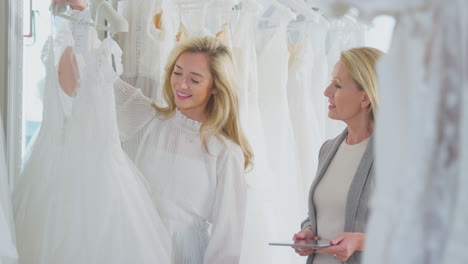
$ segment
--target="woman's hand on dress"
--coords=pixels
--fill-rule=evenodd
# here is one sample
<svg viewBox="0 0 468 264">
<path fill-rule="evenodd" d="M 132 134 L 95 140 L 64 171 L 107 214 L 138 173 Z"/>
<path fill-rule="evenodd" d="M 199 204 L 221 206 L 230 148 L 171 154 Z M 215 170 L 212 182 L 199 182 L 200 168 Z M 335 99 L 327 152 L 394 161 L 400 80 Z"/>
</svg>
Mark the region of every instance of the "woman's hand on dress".
<svg viewBox="0 0 468 264">
<path fill-rule="evenodd" d="M 59 4 L 65 1 L 67 2 L 67 3 L 72 9 L 81 10 L 85 9 L 87 6 L 88 5 L 86 0 L 54 0 L 52 1 L 56 4 Z"/>
<path fill-rule="evenodd" d="M 305 244 L 307 239 L 308 240 L 313 240 L 318 239 L 315 235 L 310 226 L 307 227 L 293 236 L 293 240 L 295 244 Z M 306 247 L 293 247 L 296 253 L 302 256 L 307 256 L 312 254 L 315 250 L 314 248 Z"/>
<path fill-rule="evenodd" d="M 80 10 L 84 10 L 88 5 L 87 1 L 85 0 L 66 0 L 68 4 L 69 4 L 72 9 Z"/>
<path fill-rule="evenodd" d="M 365 233 L 358 233 L 346 232 L 348 233 L 343 233 L 330 240 L 331 246 L 328 247 L 318 248 L 317 249 L 337 258 L 338 259 L 343 262 L 347 261 L 350 256 L 356 251 L 362 251 L 364 246 L 365 238 Z"/>
</svg>

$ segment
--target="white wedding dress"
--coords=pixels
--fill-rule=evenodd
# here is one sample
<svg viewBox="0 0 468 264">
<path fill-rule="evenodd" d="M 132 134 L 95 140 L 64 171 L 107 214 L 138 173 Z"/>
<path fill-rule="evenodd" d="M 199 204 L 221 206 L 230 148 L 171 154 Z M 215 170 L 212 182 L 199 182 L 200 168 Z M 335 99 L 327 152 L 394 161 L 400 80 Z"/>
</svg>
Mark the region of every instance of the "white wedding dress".
<svg viewBox="0 0 468 264">
<path fill-rule="evenodd" d="M 175 37 L 178 23 L 178 19 L 175 6 L 172 0 L 125 0 L 123 1 L 118 1 L 118 12 L 129 22 L 129 31 L 117 34 L 118 43 L 123 51 L 122 64 L 123 62 L 123 73 L 121 77 L 124 81 L 136 87 L 140 88 L 145 95 L 153 99 L 160 105 L 164 104 L 162 92 L 162 84 L 164 76 L 164 68 L 166 65 L 168 56 L 175 44 Z M 155 19 L 159 17 L 160 25 Z"/>
<path fill-rule="evenodd" d="M 324 125 L 324 120 L 327 119 L 325 112 L 322 116 L 318 113 L 323 113 L 326 108 L 325 104 L 326 98 L 323 94 L 326 85 L 323 81 L 326 70 L 325 69 L 326 64 L 316 68 L 315 64 L 325 58 L 325 54 L 324 49 L 320 49 L 320 39 L 324 44 L 324 39 L 319 37 L 326 37 L 326 25 L 318 24 L 313 21 L 305 22 L 305 21 L 289 25 L 289 35 L 291 38 L 289 45 L 290 55 L 287 88 L 287 95 L 289 111 L 295 138 L 297 142 L 297 155 L 300 167 L 301 179 L 300 183 L 303 188 L 303 193 L 307 195 L 315 175 L 317 167 L 318 157 L 320 147 L 325 140 L 321 132 Z M 297 36 L 297 41 L 292 40 L 293 36 Z"/>
<path fill-rule="evenodd" d="M 231 12 L 238 21 L 233 22 L 232 49 L 234 62 L 237 72 L 236 78 L 238 86 L 238 91 L 240 110 L 241 124 L 252 148 L 254 155 L 254 167 L 246 173 L 248 186 L 247 195 L 246 218 L 240 264 L 274 263 L 275 257 L 272 253 L 275 249 L 267 244 L 277 238 L 274 234 L 277 227 L 277 219 L 272 214 L 275 203 L 271 194 L 274 193 L 272 184 L 269 178 L 272 173 L 268 165 L 266 145 L 263 126 L 258 103 L 258 78 L 257 55 L 255 44 L 255 35 L 254 31 L 260 6 L 254 0 L 242 1 L 242 8 Z"/>
<path fill-rule="evenodd" d="M 297 150 L 288 103 L 287 87 L 289 54 L 287 44 L 286 26 L 292 18 L 284 14 L 275 15 L 266 23 L 260 23 L 257 34 L 258 40 L 257 44 L 258 60 L 258 99 L 261 119 L 264 129 L 264 138 L 266 142 L 268 165 L 272 174 L 267 176 L 273 190 L 269 197 L 272 202 L 271 220 L 266 225 L 271 228 L 271 242 L 289 240 L 297 230 L 298 225 L 302 220 L 303 211 L 306 211 L 306 195 L 301 184 L 300 169 L 297 154 Z M 302 259 L 290 249 L 272 247 L 271 252 L 276 255 L 272 263 L 296 263 Z"/>
<path fill-rule="evenodd" d="M 19 263 L 30 264 L 88 264 L 169 263 L 171 251 L 169 235 L 156 210 L 143 178 L 121 148 L 116 121 L 115 102 L 112 84 L 120 72 L 120 50 L 115 42 L 108 37 L 102 43 L 98 40 L 95 29 L 89 27 L 89 50 L 85 53 L 76 55 L 80 85 L 75 98 L 68 98 L 59 87 L 58 78 L 58 58 L 67 46 L 73 46 L 73 39 L 70 28 L 65 27 L 58 30 L 55 38 L 50 37 L 43 51 L 43 60 L 47 69 L 47 76 L 42 127 L 29 152 L 22 174 L 14 191 L 14 202 Z M 115 73 L 113 66 L 118 69 Z"/>
</svg>

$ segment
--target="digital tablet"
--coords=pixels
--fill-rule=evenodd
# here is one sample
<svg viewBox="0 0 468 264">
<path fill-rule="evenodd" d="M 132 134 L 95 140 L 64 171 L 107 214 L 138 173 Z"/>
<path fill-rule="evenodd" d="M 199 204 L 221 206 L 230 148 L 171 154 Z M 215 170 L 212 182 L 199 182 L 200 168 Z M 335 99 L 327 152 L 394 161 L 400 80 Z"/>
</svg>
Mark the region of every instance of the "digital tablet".
<svg viewBox="0 0 468 264">
<path fill-rule="evenodd" d="M 329 240 L 319 239 L 321 240 L 301 240 L 291 241 L 277 242 L 273 242 L 269 243 L 269 245 L 274 246 L 281 246 L 300 247 L 312 247 L 316 248 L 332 246 L 331 245 Z"/>
</svg>

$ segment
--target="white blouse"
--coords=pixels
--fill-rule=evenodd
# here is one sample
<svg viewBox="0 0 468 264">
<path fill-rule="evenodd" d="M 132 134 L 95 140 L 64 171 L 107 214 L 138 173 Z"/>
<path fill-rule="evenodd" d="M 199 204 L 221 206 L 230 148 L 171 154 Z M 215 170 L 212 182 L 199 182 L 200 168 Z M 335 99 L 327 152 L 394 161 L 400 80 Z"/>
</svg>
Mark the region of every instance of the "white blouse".
<svg viewBox="0 0 468 264">
<path fill-rule="evenodd" d="M 203 147 L 199 132 L 201 123 L 190 119 L 177 110 L 174 116 L 165 120 L 156 116 L 156 111 L 151 105 L 151 100 L 143 95 L 141 91 L 119 79 L 114 83 L 119 131 L 123 145 L 130 157 L 148 181 L 156 195 L 155 201 L 162 217 L 171 232 L 173 247 L 173 264 L 222 263 L 227 264 L 239 262 L 246 204 L 246 189 L 243 152 L 240 146 L 224 136 L 207 138 L 209 154 Z"/>
</svg>

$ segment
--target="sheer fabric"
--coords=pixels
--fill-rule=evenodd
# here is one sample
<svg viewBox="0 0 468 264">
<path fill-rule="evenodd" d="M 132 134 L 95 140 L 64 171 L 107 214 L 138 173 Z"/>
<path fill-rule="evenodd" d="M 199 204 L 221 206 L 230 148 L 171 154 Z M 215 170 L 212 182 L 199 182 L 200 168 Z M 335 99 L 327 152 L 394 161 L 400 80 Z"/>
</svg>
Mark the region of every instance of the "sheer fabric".
<svg viewBox="0 0 468 264">
<path fill-rule="evenodd" d="M 129 152 L 137 167 L 149 182 L 153 190 L 159 195 L 155 202 L 172 237 L 173 254 L 171 263 L 176 264 L 226 263 L 231 264 L 239 262 L 243 229 L 244 225 L 246 188 L 243 153 L 240 147 L 222 135 L 208 137 L 208 154 L 203 147 L 199 132 L 201 123 L 187 118 L 178 110 L 170 117 L 161 116 L 151 105 L 151 100 L 143 95 L 140 90 L 133 87 L 121 80 L 117 80 L 114 85 L 116 94 L 118 123 L 121 139 L 129 148 Z"/>
<path fill-rule="evenodd" d="M 320 46 L 320 40 L 325 40 L 320 36 L 325 37 L 326 29 L 324 25 L 316 24 L 313 22 L 301 22 L 301 23 L 290 25 L 289 30 L 290 36 L 297 36 L 297 41 L 290 41 L 289 47 L 290 51 L 289 67 L 287 87 L 287 92 L 288 104 L 295 140 L 298 142 L 297 147 L 297 155 L 301 171 L 300 184 L 303 188 L 303 193 L 308 193 L 311 184 L 317 168 L 317 162 L 318 152 L 322 143 L 325 139 L 321 132 L 326 116 L 324 112 L 326 99 L 323 95 L 323 91 L 325 86 L 324 79 L 326 72 L 326 64 L 319 67 L 315 67 L 315 62 L 320 61 L 324 62 L 325 54 L 324 45 Z M 321 110 L 322 116 L 318 114 L 317 110 Z"/>
<path fill-rule="evenodd" d="M 67 97 L 59 87 L 57 75 L 58 59 L 66 47 L 73 46 L 74 40 L 69 28 L 62 28 L 56 33 L 58 37 L 49 39 L 43 51 L 43 59 L 47 69 L 47 74 L 44 109 L 44 119 L 39 133 L 29 152 L 21 177 L 14 191 L 14 202 L 18 252 L 20 256 L 19 263 L 49 264 L 118 263 L 169 263 L 170 251 L 169 235 L 155 208 L 144 179 L 121 149 L 115 115 L 115 103 L 112 86 L 113 82 L 121 71 L 115 72 L 113 67 L 120 68 L 120 50 L 114 41 L 108 38 L 101 43 L 97 37 L 96 31 L 90 27 L 89 36 L 89 51 L 76 56 L 80 84 L 75 99 L 61 100 Z"/>
<path fill-rule="evenodd" d="M 233 16 L 238 15 L 237 23 L 234 24 L 232 34 L 232 47 L 233 57 L 237 72 L 238 91 L 242 125 L 254 153 L 254 165 L 247 175 L 248 188 L 245 226 L 240 263 L 244 264 L 265 263 L 263 262 L 274 263 L 274 256 L 268 242 L 273 240 L 272 236 L 275 232 L 277 219 L 272 216 L 273 203 L 271 194 L 273 190 L 270 178 L 271 172 L 267 162 L 266 145 L 264 137 L 264 131 L 258 103 L 258 79 L 257 56 L 255 45 L 255 36 L 254 29 L 257 15 L 260 7 L 255 1 L 243 1 L 242 9 L 238 11 L 233 11 Z"/>
<path fill-rule="evenodd" d="M 164 68 L 169 54 L 175 44 L 176 27 L 178 23 L 174 4 L 169 0 L 146 0 L 132 1 L 129 0 L 125 1 L 119 1 L 118 6 L 119 13 L 129 22 L 129 32 L 121 33 L 117 34 L 118 42 L 123 51 L 123 58 L 122 60 L 124 68 L 121 78 L 130 84 L 141 89 L 145 95 L 155 100 L 160 106 L 165 104 L 162 94 L 162 84 L 164 76 Z"/>
<path fill-rule="evenodd" d="M 269 177 L 272 184 L 274 194 L 270 194 L 273 200 L 272 209 L 273 219 L 277 219 L 272 234 L 274 240 L 288 240 L 297 230 L 297 223 L 301 222 L 300 218 L 301 212 L 306 211 L 306 195 L 300 181 L 300 170 L 297 157 L 296 145 L 288 105 L 287 85 L 288 73 L 288 63 L 289 53 L 287 48 L 286 25 L 290 21 L 290 17 L 281 16 L 278 21 L 270 21 L 265 24 L 260 24 L 257 34 L 258 40 L 258 78 L 259 82 L 258 96 L 261 118 L 265 132 L 264 137 L 266 142 L 268 163 L 272 173 Z M 289 263 L 294 259 L 301 262 L 299 257 L 288 251 L 281 251 L 277 249 L 273 252 L 277 255 L 274 261 L 280 263 Z"/>
<path fill-rule="evenodd" d="M 387 14 L 396 15 L 400 12 L 404 12 L 405 10 L 416 9 L 424 5 L 427 0 L 416 0 L 412 1 L 400 0 L 389 1 L 377 0 L 379 1 L 371 0 L 320 0 L 325 8 L 325 13 L 333 14 L 337 16 L 341 16 L 345 14 L 350 7 L 354 7 L 358 9 L 360 18 L 367 20 L 371 20 L 375 16 L 381 14 Z"/>
<path fill-rule="evenodd" d="M 317 120 L 316 127 L 317 131 L 319 134 L 316 140 L 318 144 L 322 144 L 327 139 L 335 137 L 336 135 L 326 134 L 325 123 L 330 121 L 328 117 L 328 104 L 327 99 L 324 95 L 324 91 L 329 83 L 331 78 L 328 72 L 328 62 L 326 52 L 326 38 L 328 31 L 328 25 L 318 24 L 311 24 L 311 30 L 309 38 L 310 40 L 308 49 L 310 49 L 312 54 L 309 58 L 312 62 L 312 67 L 310 70 L 310 79 L 312 82 L 309 89 L 311 97 L 309 102 L 312 107 L 311 111 L 316 115 L 314 119 Z M 318 154 L 313 158 L 318 159 Z"/>
<path fill-rule="evenodd" d="M 6 165 L 4 142 L 3 123 L 0 112 L 0 264 L 16 264 L 18 255 L 17 254 L 15 242 L 15 235 L 13 217 L 11 202 L 11 194 L 8 181 L 8 175 Z"/>
<path fill-rule="evenodd" d="M 462 145 L 467 131 L 466 118 L 462 113 L 466 106 L 466 74 L 467 20 L 463 13 L 468 7 L 466 1 L 432 1 L 416 9 L 405 9 L 400 12 L 392 46 L 386 58 L 382 61 L 379 69 L 382 105 L 378 119 L 386 121 L 377 123 L 377 170 L 378 174 L 376 196 L 373 203 L 374 212 L 369 227 L 369 245 L 365 255 L 365 263 L 464 263 L 468 261 L 468 255 L 465 248 L 468 242 L 466 237 L 467 229 L 466 224 L 461 225 L 461 221 L 467 222 L 468 217 L 466 211 L 459 206 L 467 200 L 466 175 L 466 145 Z M 403 240 L 418 247 L 409 248 L 401 243 Z M 372 241 L 385 241 L 386 243 L 372 243 Z"/>
<path fill-rule="evenodd" d="M 185 1 L 179 1 L 178 6 L 180 15 L 179 28 L 176 39 L 178 43 L 191 37 L 199 37 L 210 36 L 215 37 L 231 49 L 232 46 L 231 30 L 232 26 L 230 22 L 232 11 L 228 6 L 214 3 L 196 1 L 196 3 L 180 3 Z"/>
</svg>

